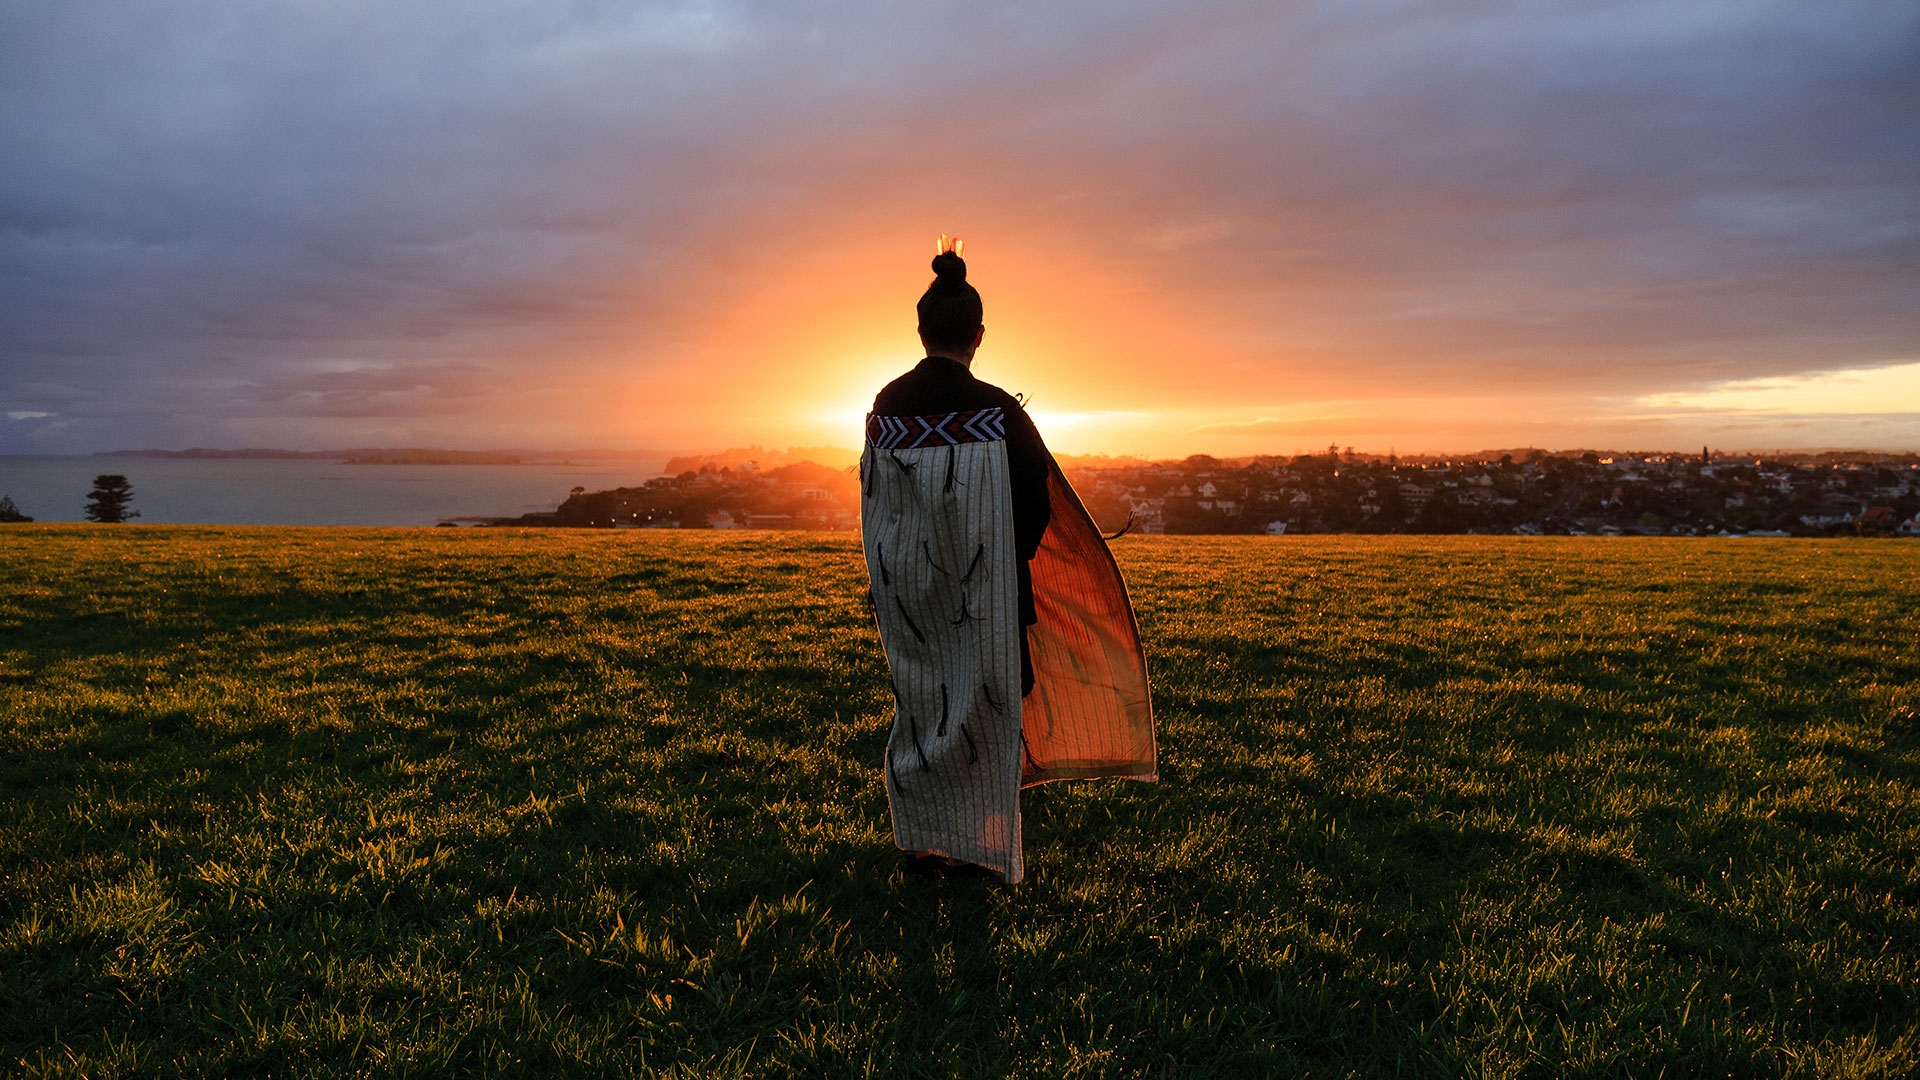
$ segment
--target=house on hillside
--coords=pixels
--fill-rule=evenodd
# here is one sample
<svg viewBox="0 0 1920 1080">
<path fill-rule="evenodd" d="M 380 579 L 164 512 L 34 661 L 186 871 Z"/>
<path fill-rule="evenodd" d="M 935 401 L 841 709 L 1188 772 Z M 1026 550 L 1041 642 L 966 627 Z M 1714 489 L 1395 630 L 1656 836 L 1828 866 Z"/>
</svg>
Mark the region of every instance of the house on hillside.
<svg viewBox="0 0 1920 1080">
<path fill-rule="evenodd" d="M 1799 516 L 1799 522 L 1804 526 L 1817 529 L 1822 529 L 1851 523 L 1854 519 L 1853 514 L 1830 514 L 1804 514 Z"/>
<path fill-rule="evenodd" d="M 1165 530 L 1164 508 L 1165 500 L 1157 498 L 1139 498 L 1130 500 L 1129 509 L 1134 522 L 1133 531 L 1145 534 L 1163 534 Z"/>
</svg>

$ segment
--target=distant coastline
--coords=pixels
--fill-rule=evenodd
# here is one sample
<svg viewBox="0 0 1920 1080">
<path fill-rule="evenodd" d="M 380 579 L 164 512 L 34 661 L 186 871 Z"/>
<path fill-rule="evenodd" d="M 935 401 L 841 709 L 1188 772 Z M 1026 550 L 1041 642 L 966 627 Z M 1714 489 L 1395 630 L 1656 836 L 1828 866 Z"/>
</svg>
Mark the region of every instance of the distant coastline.
<svg viewBox="0 0 1920 1080">
<path fill-rule="evenodd" d="M 361 448 L 307 451 L 272 448 L 223 449 L 198 447 L 181 450 L 149 449 L 102 451 L 92 456 L 153 459 L 217 460 L 315 460 L 357 465 L 484 465 L 488 466 L 557 465 L 635 460 L 656 461 L 669 455 L 663 451 L 624 451 L 595 449 L 571 451 L 489 451 L 428 448 Z"/>
<path fill-rule="evenodd" d="M 1378 455 L 1330 446 L 1320 454 L 1170 460 L 1061 454 L 1056 459 L 1102 530 L 1144 533 L 1487 532 L 1677 535 L 1920 535 L 1920 454 L 1824 451 L 1732 455 L 1707 448 L 1690 454 L 1528 450 L 1448 457 Z M 859 516 L 854 453 L 830 447 L 748 447 L 694 454 L 502 449 L 461 451 L 433 448 L 132 450 L 93 455 L 0 457 L 0 494 L 39 522 L 78 520 L 89 484 L 100 473 L 127 473 L 144 523 L 398 526 L 436 523 L 631 528 L 854 528 Z M 354 468 L 355 463 L 430 465 L 424 468 Z"/>
<path fill-rule="evenodd" d="M 299 451 L 263 448 L 250 448 L 229 450 L 205 448 L 191 448 L 183 450 L 142 449 L 132 450 L 98 451 L 93 456 L 102 457 L 160 458 L 165 459 L 294 459 L 339 460 L 346 451 Z"/>
</svg>

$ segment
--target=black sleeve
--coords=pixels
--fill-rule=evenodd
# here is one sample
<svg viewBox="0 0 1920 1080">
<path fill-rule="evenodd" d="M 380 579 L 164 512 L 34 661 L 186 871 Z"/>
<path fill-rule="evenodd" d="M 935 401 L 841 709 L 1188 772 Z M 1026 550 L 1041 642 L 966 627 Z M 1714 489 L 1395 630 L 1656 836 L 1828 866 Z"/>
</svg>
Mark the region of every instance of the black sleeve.
<svg viewBox="0 0 1920 1080">
<path fill-rule="evenodd" d="M 1030 417 L 1016 403 L 1007 408 L 1006 440 L 1016 547 L 1022 562 L 1033 559 L 1050 520 L 1050 501 L 1048 486 L 1051 457 Z"/>
</svg>

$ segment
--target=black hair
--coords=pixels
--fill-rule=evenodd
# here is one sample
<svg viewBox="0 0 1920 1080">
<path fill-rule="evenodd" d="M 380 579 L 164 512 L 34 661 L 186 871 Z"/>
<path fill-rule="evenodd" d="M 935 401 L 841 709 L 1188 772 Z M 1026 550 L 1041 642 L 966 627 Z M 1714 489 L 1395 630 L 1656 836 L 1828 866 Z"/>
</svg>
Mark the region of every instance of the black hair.
<svg viewBox="0 0 1920 1080">
<path fill-rule="evenodd" d="M 966 282 L 966 268 L 963 258 L 950 251 L 940 253 L 931 261 L 936 278 L 917 303 L 919 329 L 930 348 L 963 348 L 972 344 L 983 323 L 983 308 L 979 293 Z"/>
</svg>

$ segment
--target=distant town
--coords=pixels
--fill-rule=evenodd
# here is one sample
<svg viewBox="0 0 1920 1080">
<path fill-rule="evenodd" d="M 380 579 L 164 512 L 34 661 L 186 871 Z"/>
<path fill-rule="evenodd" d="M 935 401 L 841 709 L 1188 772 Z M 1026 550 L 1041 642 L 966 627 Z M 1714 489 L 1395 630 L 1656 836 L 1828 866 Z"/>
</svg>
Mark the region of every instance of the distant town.
<svg viewBox="0 0 1920 1080">
<path fill-rule="evenodd" d="M 1064 457 L 1061 466 L 1102 530 L 1154 534 L 1449 533 L 1540 535 L 1751 536 L 1920 535 L 1920 454 L 1821 453 L 1743 456 L 1703 450 L 1697 454 L 1522 450 L 1451 458 L 1381 456 L 1330 447 L 1324 453 L 1227 459 L 1199 455 L 1176 461 Z M 831 467 L 804 460 L 771 466 L 731 451 L 722 457 L 674 459 L 667 474 L 637 486 L 590 492 L 577 487 L 554 512 L 467 521 L 478 524 L 618 528 L 857 529 L 859 484 L 857 466 Z"/>
</svg>

